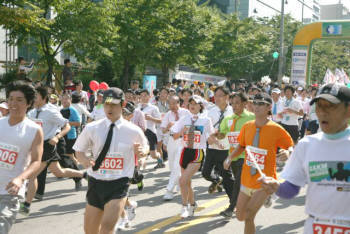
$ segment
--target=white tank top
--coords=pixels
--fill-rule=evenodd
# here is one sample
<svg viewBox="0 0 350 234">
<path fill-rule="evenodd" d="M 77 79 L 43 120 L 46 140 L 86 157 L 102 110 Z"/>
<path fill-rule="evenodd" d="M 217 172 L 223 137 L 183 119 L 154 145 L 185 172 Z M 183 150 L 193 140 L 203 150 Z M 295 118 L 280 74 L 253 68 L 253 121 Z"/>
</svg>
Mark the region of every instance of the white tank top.
<svg viewBox="0 0 350 234">
<path fill-rule="evenodd" d="M 40 127 L 39 125 L 27 118 L 26 118 L 21 122 L 11 127 L 8 122 L 10 117 L 0 118 L 0 132 L 1 130 L 0 138 L 0 194 L 8 194 L 6 187 L 9 182 L 14 178 L 21 174 L 24 170 L 28 164 L 30 159 L 30 150 L 34 139 L 37 132 Z M 18 194 L 20 196 L 24 197 L 25 190 L 23 185 Z"/>
</svg>

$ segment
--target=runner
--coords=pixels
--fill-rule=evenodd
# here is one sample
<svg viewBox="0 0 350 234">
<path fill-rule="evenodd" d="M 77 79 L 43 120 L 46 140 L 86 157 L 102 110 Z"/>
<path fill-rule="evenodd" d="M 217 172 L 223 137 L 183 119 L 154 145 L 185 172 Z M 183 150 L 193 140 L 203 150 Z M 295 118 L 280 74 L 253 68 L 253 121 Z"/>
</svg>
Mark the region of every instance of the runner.
<svg viewBox="0 0 350 234">
<path fill-rule="evenodd" d="M 273 178 L 269 177 L 262 180 L 264 189 L 270 194 L 274 192 L 280 197 L 286 199 L 292 199 L 299 193 L 300 187 L 304 187 L 307 184 L 305 211 L 308 216 L 303 229 L 305 234 L 346 233 L 350 233 L 350 211 L 349 207 L 350 201 L 350 162 L 348 153 L 350 152 L 350 129 L 347 124 L 350 118 L 350 89 L 344 86 L 336 84 L 328 84 L 321 88 L 319 93 L 310 103 L 316 105 L 316 113 L 320 123 L 320 128 L 324 131 L 313 135 L 307 136 L 299 142 L 280 176 L 286 180 L 281 184 Z"/>
<path fill-rule="evenodd" d="M 38 87 L 36 90 L 36 96 L 34 104 L 35 108 L 28 113 L 28 117 L 33 120 L 42 127 L 44 135 L 44 150 L 39 172 L 35 176 L 30 178 L 29 181 L 27 194 L 25 202 L 21 204 L 21 208 L 20 212 L 24 215 L 29 215 L 31 203 L 35 195 L 36 199 L 42 200 L 44 194 L 47 170 L 48 169 L 57 177 L 83 178 L 85 174 L 81 171 L 74 170 L 67 168 L 62 168 L 59 163 L 60 158 L 57 152 L 57 143 L 69 132 L 70 128 L 68 120 L 63 117 L 59 111 L 48 104 L 48 91 L 46 87 Z"/>
<path fill-rule="evenodd" d="M 168 155 L 168 160 L 170 172 L 169 181 L 167 187 L 166 192 L 163 198 L 165 201 L 169 201 L 173 199 L 174 195 L 174 190 L 179 184 L 179 180 L 181 173 L 180 165 L 179 164 L 181 152 L 183 147 L 181 137 L 175 140 L 173 136 L 168 136 L 168 142 L 166 143 L 167 147 Z M 169 135 L 169 131 L 174 124 L 180 119 L 186 115 L 189 115 L 190 113 L 188 110 L 180 107 L 180 100 L 178 96 L 171 96 L 169 99 L 169 107 L 170 111 L 166 113 L 163 119 L 160 127 L 165 135 Z"/>
<path fill-rule="evenodd" d="M 193 217 L 196 206 L 194 194 L 191 184 L 191 178 L 199 169 L 204 156 L 204 150 L 206 147 L 206 142 L 210 136 L 215 132 L 210 119 L 200 114 L 203 112 L 204 107 L 202 98 L 195 95 L 189 99 L 189 109 L 191 114 L 183 117 L 172 126 L 170 130 L 175 141 L 182 136 L 183 138 L 184 147 L 181 154 L 180 162 L 181 170 L 180 185 L 182 200 L 182 205 L 181 218 Z M 218 142 L 214 137 L 212 142 Z"/>
<path fill-rule="evenodd" d="M 0 119 L 0 130 L 7 134 L 0 134 L 0 149 L 1 153 L 0 168 L 0 233 L 8 234 L 11 228 L 15 222 L 16 216 L 19 210 L 19 199 L 23 199 L 25 195 L 25 185 L 24 181 L 36 174 L 39 169 L 43 150 L 43 133 L 41 128 L 35 123 L 27 118 L 26 114 L 33 104 L 35 96 L 35 91 L 33 87 L 22 82 L 17 81 L 8 85 L 6 95 L 8 100 L 9 112 L 9 116 Z"/>
<path fill-rule="evenodd" d="M 248 101 L 248 97 L 246 94 L 238 92 L 230 95 L 230 104 L 234 110 L 234 114 L 230 116 L 224 118 L 220 126 L 220 134 L 218 134 L 218 138 L 221 138 L 226 135 L 229 141 L 230 147 L 229 153 L 232 153 L 238 144 L 238 136 L 243 125 L 247 122 L 255 119 L 255 115 L 245 109 L 246 105 Z M 233 191 L 229 207 L 225 210 L 219 214 L 225 217 L 232 217 L 234 209 L 236 206 L 238 195 L 240 190 L 241 182 L 241 174 L 244 161 L 244 153 L 241 153 L 238 157 L 234 158 L 231 163 L 231 167 L 234 177 Z"/>
<path fill-rule="evenodd" d="M 145 114 L 145 118 L 147 122 L 147 128 L 145 132 L 145 134 L 148 140 L 150 148 L 150 152 L 151 156 L 153 159 L 157 159 L 157 165 L 153 168 L 155 169 L 160 168 L 164 168 L 165 166 L 161 157 L 161 156 L 156 150 L 157 143 L 156 126 L 157 123 L 161 123 L 161 116 L 158 107 L 149 103 L 150 99 L 150 94 L 148 90 L 145 89 L 140 91 L 140 110 Z"/>
<path fill-rule="evenodd" d="M 260 93 L 254 97 L 254 112 L 256 117 L 256 121 L 250 121 L 243 125 L 238 138 L 239 142 L 238 146 L 224 162 L 224 168 L 229 169 L 232 160 L 240 155 L 245 149 L 253 155 L 255 159 L 250 158 L 252 157 L 246 155 L 241 176 L 241 186 L 236 207 L 236 216 L 239 221 L 245 221 L 245 234 L 251 234 L 255 233 L 255 227 L 254 220 L 257 213 L 269 195 L 261 188 L 261 183 L 257 180 L 260 176 L 258 170 L 253 162 L 255 160 L 263 173 L 276 179 L 276 155 L 277 147 L 284 149 L 289 149 L 293 144 L 292 138 L 290 136 L 281 126 L 268 119 L 269 115 L 271 115 L 271 107 L 272 101 L 269 95 L 265 93 Z"/>
<path fill-rule="evenodd" d="M 232 204 L 233 187 L 234 183 L 232 172 L 231 170 L 225 170 L 223 167 L 223 163 L 227 157 L 230 146 L 226 135 L 222 135 L 224 136 L 218 140 L 218 144 L 213 144 L 209 143 L 206 152 L 206 154 L 202 170 L 202 176 L 208 181 L 212 182 L 208 189 L 208 192 L 211 193 L 215 192 L 220 185 L 222 184 L 228 197 L 230 200 L 230 204 Z M 209 110 L 207 114 L 211 121 L 216 132 L 219 133 L 220 125 L 224 118 L 228 116 L 232 116 L 233 112 L 232 107 L 228 104 L 229 96 L 229 90 L 219 85 L 214 91 L 215 106 Z M 216 172 L 212 173 L 213 169 Z M 220 175 L 222 178 L 221 180 Z"/>
<path fill-rule="evenodd" d="M 110 88 L 103 93 L 104 109 L 106 118 L 91 123 L 86 126 L 77 140 L 73 148 L 76 152 L 79 161 L 88 169 L 89 181 L 87 196 L 87 203 L 85 211 L 84 228 L 86 234 L 94 234 L 98 233 L 103 234 L 109 234 L 113 233 L 115 225 L 120 217 L 122 210 L 124 209 L 129 186 L 129 180 L 133 177 L 135 166 L 135 155 L 138 157 L 147 144 L 147 140 L 140 128 L 122 118 L 122 107 L 124 99 L 124 95 L 123 91 L 117 88 Z M 86 155 L 90 146 L 92 150 L 92 159 Z"/>
</svg>

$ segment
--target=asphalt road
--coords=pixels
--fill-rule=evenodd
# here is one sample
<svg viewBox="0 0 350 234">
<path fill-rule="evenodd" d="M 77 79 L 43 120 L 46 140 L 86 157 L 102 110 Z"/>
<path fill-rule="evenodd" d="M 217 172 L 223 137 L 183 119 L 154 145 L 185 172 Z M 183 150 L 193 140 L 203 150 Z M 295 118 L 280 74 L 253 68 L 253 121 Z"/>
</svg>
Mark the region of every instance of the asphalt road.
<svg viewBox="0 0 350 234">
<path fill-rule="evenodd" d="M 228 204 L 228 200 L 224 192 L 212 194 L 208 194 L 207 190 L 209 183 L 203 179 L 199 173 L 196 174 L 193 180 L 196 199 L 199 206 L 193 218 L 184 220 L 180 219 L 179 215 L 181 208 L 181 200 L 179 192 L 172 202 L 165 202 L 162 200 L 165 190 L 169 173 L 168 168 L 153 170 L 154 162 L 150 161 L 145 173 L 145 187 L 143 191 L 139 192 L 136 186 L 132 185 L 130 191 L 131 196 L 130 199 L 138 202 L 137 214 L 130 228 L 126 231 L 121 231 L 118 233 L 136 233 L 140 234 L 149 233 L 211 233 L 215 234 L 230 233 L 239 234 L 243 233 L 244 227 L 244 223 L 240 222 L 234 217 L 228 220 L 218 215 L 220 211 L 226 208 Z M 70 179 L 57 179 L 51 173 L 48 176 L 44 200 L 40 202 L 36 201 L 32 203 L 30 216 L 26 217 L 19 214 L 16 223 L 9 234 L 79 234 L 83 233 L 83 220 L 84 210 L 86 203 L 85 198 L 87 181 L 83 181 L 84 188 L 78 192 L 74 190 L 74 182 Z M 302 233 L 304 221 L 306 217 L 304 213 L 305 193 L 304 188 L 297 198 L 289 201 L 277 199 L 270 208 L 262 208 L 257 215 L 256 219 L 257 233 L 265 234 L 298 233 Z"/>
</svg>

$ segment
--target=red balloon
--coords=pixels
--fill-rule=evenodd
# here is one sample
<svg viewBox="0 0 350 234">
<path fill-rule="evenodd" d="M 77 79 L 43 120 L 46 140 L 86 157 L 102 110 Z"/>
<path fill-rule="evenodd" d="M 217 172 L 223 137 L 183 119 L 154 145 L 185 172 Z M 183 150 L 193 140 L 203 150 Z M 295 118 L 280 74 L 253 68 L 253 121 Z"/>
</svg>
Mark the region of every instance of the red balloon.
<svg viewBox="0 0 350 234">
<path fill-rule="evenodd" d="M 93 80 L 91 80 L 89 84 L 90 89 L 93 91 L 95 91 L 99 89 L 99 83 L 97 81 Z"/>
<path fill-rule="evenodd" d="M 105 82 L 101 82 L 99 85 L 99 89 L 105 90 L 109 89 L 109 87 L 107 83 Z"/>
</svg>

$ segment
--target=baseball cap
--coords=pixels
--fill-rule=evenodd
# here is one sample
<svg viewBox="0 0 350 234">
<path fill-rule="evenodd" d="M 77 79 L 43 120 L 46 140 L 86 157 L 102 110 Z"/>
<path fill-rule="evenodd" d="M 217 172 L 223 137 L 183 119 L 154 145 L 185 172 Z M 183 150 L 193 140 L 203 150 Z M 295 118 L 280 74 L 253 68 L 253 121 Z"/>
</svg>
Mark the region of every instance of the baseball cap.
<svg viewBox="0 0 350 234">
<path fill-rule="evenodd" d="M 0 108 L 8 109 L 8 106 L 6 102 L 4 102 L 0 104 Z"/>
<path fill-rule="evenodd" d="M 281 92 L 281 90 L 277 88 L 273 88 L 275 89 L 272 89 L 271 93 L 275 93 L 280 94 Z"/>
<path fill-rule="evenodd" d="M 103 101 L 104 103 L 117 104 L 121 103 L 121 101 L 125 99 L 123 91 L 121 89 L 114 87 L 112 87 L 105 91 L 104 90 L 103 97 Z"/>
<path fill-rule="evenodd" d="M 338 104 L 342 102 L 349 102 L 350 100 L 350 89 L 347 87 L 343 85 L 339 84 L 329 84 L 322 86 L 319 90 L 317 96 L 313 99 L 311 100 L 310 105 L 311 105 L 321 98 L 326 100 L 334 104 Z"/>
<path fill-rule="evenodd" d="M 261 102 L 269 104 L 272 104 L 272 100 L 270 96 L 266 93 L 259 93 L 255 95 L 253 101 L 256 102 L 261 103 Z"/>
<path fill-rule="evenodd" d="M 296 89 L 299 91 L 302 91 L 304 88 L 300 86 Z"/>
<path fill-rule="evenodd" d="M 203 102 L 203 100 L 200 96 L 196 95 L 192 95 L 194 96 L 190 97 L 189 102 L 193 101 L 192 100 L 196 102 L 198 104 L 204 103 Z"/>
<path fill-rule="evenodd" d="M 99 95 L 103 96 L 104 92 L 104 90 L 98 90 L 97 93 L 97 95 Z"/>
</svg>

